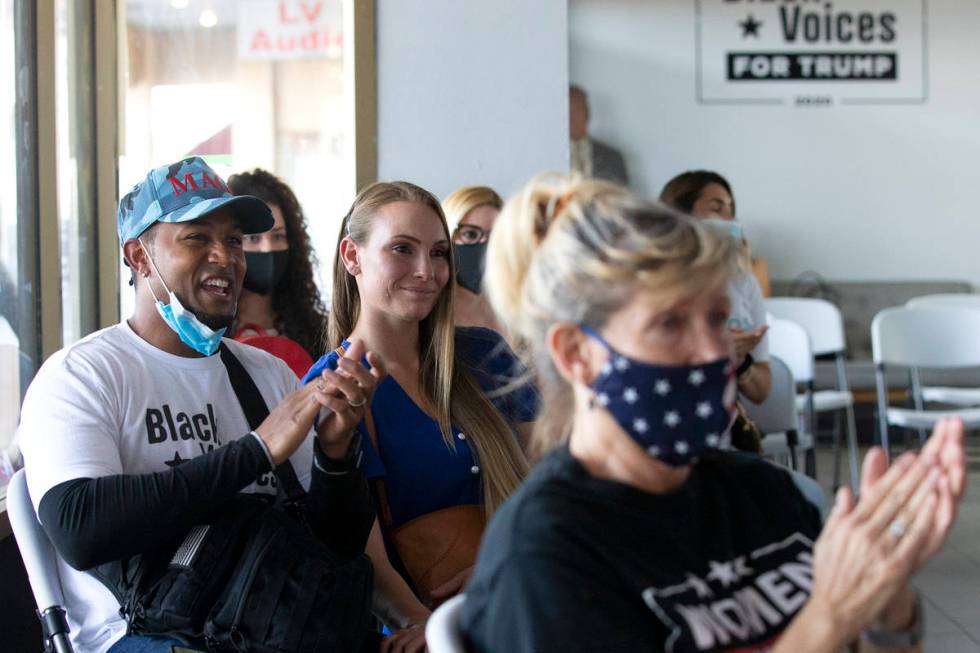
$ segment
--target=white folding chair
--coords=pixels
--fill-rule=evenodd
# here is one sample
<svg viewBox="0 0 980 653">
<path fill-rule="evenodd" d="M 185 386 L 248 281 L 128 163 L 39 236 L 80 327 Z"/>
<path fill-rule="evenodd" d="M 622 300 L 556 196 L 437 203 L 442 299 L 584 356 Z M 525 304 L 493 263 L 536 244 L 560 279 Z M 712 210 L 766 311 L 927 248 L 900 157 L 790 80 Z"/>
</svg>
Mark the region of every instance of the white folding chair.
<svg viewBox="0 0 980 653">
<path fill-rule="evenodd" d="M 980 294 L 974 293 L 946 293 L 927 295 L 913 298 L 906 302 L 906 307 L 932 307 L 975 308 L 980 309 Z"/>
<path fill-rule="evenodd" d="M 772 378 L 769 394 L 761 404 L 756 404 L 750 401 L 743 401 L 742 404 L 747 414 L 760 430 L 764 437 L 762 443 L 763 455 L 772 458 L 777 462 L 786 461 L 786 465 L 792 469 L 797 469 L 797 449 L 800 443 L 798 430 L 799 422 L 796 406 L 796 387 L 791 371 L 783 361 L 776 356 L 771 356 L 769 360 Z"/>
<path fill-rule="evenodd" d="M 7 513 L 25 566 L 36 602 L 44 638 L 45 651 L 51 653 L 71 653 L 73 649 L 68 636 L 69 629 L 66 617 L 62 588 L 57 566 L 57 554 L 36 516 L 27 487 L 24 469 L 16 472 L 10 481 L 7 490 Z"/>
<path fill-rule="evenodd" d="M 426 646 L 429 653 L 467 653 L 460 630 L 459 623 L 466 595 L 457 595 L 444 603 L 434 611 L 427 622 L 425 632 Z"/>
<path fill-rule="evenodd" d="M 767 333 L 770 355 L 780 358 L 790 370 L 796 387 L 803 386 L 805 393 L 797 394 L 795 399 L 797 411 L 800 415 L 799 426 L 801 449 L 804 442 L 810 443 L 809 448 L 805 449 L 805 472 L 816 479 L 816 461 L 812 426 L 815 409 L 813 395 L 814 361 L 807 332 L 802 327 L 794 322 L 783 320 L 767 314 L 769 329 Z"/>
<path fill-rule="evenodd" d="M 921 409 L 923 401 L 944 403 L 964 407 L 973 407 L 980 406 L 980 388 L 974 388 L 939 386 L 922 386 L 916 368 L 911 368 L 910 372 L 913 392 L 913 398 L 916 403 L 916 407 Z M 940 307 L 974 309 L 980 310 L 980 294 L 966 293 L 955 294 L 951 293 L 927 295 L 911 299 L 904 305 L 911 308 L 932 307 Z"/>
<path fill-rule="evenodd" d="M 811 383 L 808 390 L 812 398 L 812 409 L 814 413 L 834 411 L 836 416 L 833 438 L 833 488 L 838 487 L 840 479 L 841 411 L 846 418 L 848 456 L 852 488 L 857 491 L 859 480 L 858 446 L 853 394 L 849 390 L 845 361 L 846 345 L 843 319 L 839 310 L 835 305 L 825 300 L 812 298 L 776 297 L 764 300 L 767 312 L 777 318 L 797 323 L 805 329 L 808 335 L 813 356 L 834 355 L 837 377 L 837 389 L 814 391 Z M 816 434 L 815 423 L 810 423 L 811 433 Z M 800 399 L 801 404 L 811 400 L 805 397 Z"/>
<path fill-rule="evenodd" d="M 932 428 L 941 417 L 960 417 L 968 428 L 980 428 L 980 408 L 965 408 L 949 410 L 926 410 L 918 405 L 912 409 L 888 407 L 888 390 L 885 378 L 885 366 L 892 365 L 918 369 L 954 369 L 980 366 L 980 311 L 974 309 L 945 307 L 921 307 L 896 307 L 883 310 L 876 315 L 871 325 L 872 353 L 875 369 L 881 443 L 886 452 L 890 454 L 888 431 L 889 424 L 920 431 L 920 443 L 925 439 L 925 429 Z"/>
</svg>

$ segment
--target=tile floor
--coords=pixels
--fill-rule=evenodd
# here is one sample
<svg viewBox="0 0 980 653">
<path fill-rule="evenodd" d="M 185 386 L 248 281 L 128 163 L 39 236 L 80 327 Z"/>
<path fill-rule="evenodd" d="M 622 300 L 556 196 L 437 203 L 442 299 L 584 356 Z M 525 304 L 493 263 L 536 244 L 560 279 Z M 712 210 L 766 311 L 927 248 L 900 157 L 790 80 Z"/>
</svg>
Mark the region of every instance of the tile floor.
<svg viewBox="0 0 980 653">
<path fill-rule="evenodd" d="M 953 533 L 945 549 L 918 574 L 915 584 L 925 598 L 927 635 L 924 650 L 933 653 L 980 653 L 980 434 L 974 433 L 967 438 L 967 453 L 970 470 L 967 489 Z M 822 444 L 818 448 L 818 479 L 828 494 L 831 485 L 832 463 L 830 447 Z"/>
</svg>

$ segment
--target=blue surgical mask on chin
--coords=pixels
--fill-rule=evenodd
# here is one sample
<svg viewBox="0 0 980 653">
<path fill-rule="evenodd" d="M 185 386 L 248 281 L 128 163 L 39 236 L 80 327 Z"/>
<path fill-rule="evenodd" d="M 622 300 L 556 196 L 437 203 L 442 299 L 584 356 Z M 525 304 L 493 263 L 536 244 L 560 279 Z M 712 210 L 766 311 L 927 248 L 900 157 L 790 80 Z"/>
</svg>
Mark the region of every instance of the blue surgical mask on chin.
<svg viewBox="0 0 980 653">
<path fill-rule="evenodd" d="M 665 366 L 645 363 L 619 353 L 593 329 L 582 326 L 582 331 L 604 345 L 610 354 L 590 388 L 595 392 L 592 408 L 600 407 L 609 412 L 623 430 L 651 456 L 669 465 L 680 466 L 693 464 L 704 451 L 720 446 L 734 415 L 736 384 L 728 357 L 700 365 Z"/>
<path fill-rule="evenodd" d="M 196 351 L 206 356 L 212 355 L 220 346 L 222 337 L 227 328 L 213 330 L 198 319 L 194 313 L 185 309 L 173 291 L 170 290 L 157 269 L 148 250 L 140 241 L 152 267 L 169 295 L 169 304 L 164 304 L 157 296 L 150 285 L 150 290 L 156 301 L 156 307 L 159 314 L 166 323 L 179 337 L 182 342 Z"/>
</svg>

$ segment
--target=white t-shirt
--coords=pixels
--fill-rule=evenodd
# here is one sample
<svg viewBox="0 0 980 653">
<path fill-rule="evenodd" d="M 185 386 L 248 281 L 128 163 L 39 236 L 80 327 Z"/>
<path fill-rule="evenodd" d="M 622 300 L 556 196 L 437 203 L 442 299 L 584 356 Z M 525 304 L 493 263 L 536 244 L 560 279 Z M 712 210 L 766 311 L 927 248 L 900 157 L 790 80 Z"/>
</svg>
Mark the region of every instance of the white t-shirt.
<svg viewBox="0 0 980 653">
<path fill-rule="evenodd" d="M 169 354 L 147 343 L 124 322 L 95 333 L 51 356 L 43 365 L 29 388 L 24 403 L 19 431 L 25 462 L 28 487 L 36 509 L 47 490 L 70 479 L 164 471 L 170 466 L 247 435 L 251 431 L 218 354 L 203 358 L 187 358 Z M 126 632 L 126 624 L 120 616 L 118 602 L 105 586 L 89 574 L 75 570 L 59 558 L 58 562 L 73 646 L 78 653 L 103 653 Z M 227 339 L 223 341 L 247 369 L 270 410 L 299 385 L 296 376 L 282 360 L 256 348 Z M 302 486 L 309 488 L 313 451 L 311 430 L 310 439 L 290 459 Z M 245 491 L 273 492 L 268 473 Z"/>
<path fill-rule="evenodd" d="M 729 282 L 728 293 L 731 305 L 731 316 L 729 320 L 729 326 L 738 327 L 746 331 L 755 329 L 766 324 L 766 313 L 761 290 L 755 276 L 750 273 L 741 273 Z M 751 353 L 754 361 L 765 362 L 769 361 L 768 336 L 764 334 L 761 340 Z"/>
</svg>

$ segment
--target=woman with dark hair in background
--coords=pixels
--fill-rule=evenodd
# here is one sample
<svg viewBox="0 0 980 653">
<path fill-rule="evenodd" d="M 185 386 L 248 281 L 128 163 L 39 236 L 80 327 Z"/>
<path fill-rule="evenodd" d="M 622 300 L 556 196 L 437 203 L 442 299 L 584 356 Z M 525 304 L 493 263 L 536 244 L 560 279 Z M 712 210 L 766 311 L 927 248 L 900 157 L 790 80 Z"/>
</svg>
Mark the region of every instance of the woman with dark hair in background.
<svg viewBox="0 0 980 653">
<path fill-rule="evenodd" d="M 251 336 L 284 336 L 296 342 L 311 357 L 302 370 L 293 369 L 300 375 L 322 354 L 321 340 L 327 317 L 327 312 L 314 280 L 313 270 L 317 263 L 310 241 L 302 208 L 293 192 L 285 182 L 266 170 L 258 168 L 251 171 L 232 175 L 227 182 L 234 195 L 254 195 L 269 205 L 275 219 L 274 227 L 265 233 L 246 235 L 244 241 L 247 269 L 234 331 L 236 339 Z"/>
<path fill-rule="evenodd" d="M 712 221 L 733 236 L 740 245 L 738 260 L 740 270 L 730 281 L 728 290 L 731 303 L 731 318 L 729 322 L 735 347 L 735 361 L 739 392 L 755 403 L 760 403 L 768 397 L 771 381 L 768 347 L 762 289 L 754 273 L 748 244 L 735 217 L 735 202 L 729 183 L 718 173 L 697 169 L 677 175 L 666 184 L 660 196 L 662 202 L 697 219 Z"/>
<path fill-rule="evenodd" d="M 726 179 L 716 172 L 704 170 L 683 172 L 669 181 L 662 191 L 660 199 L 669 205 L 697 218 L 715 217 L 729 221 L 736 221 L 736 206 L 732 189 Z M 751 270 L 757 281 L 763 296 L 768 297 L 771 293 L 767 261 L 760 257 L 752 257 L 751 262 Z"/>
</svg>

